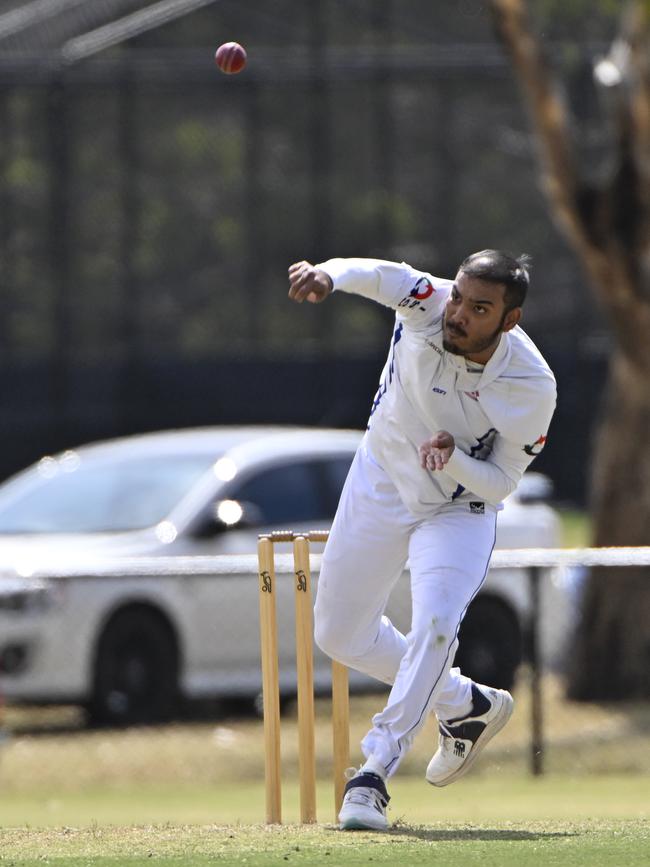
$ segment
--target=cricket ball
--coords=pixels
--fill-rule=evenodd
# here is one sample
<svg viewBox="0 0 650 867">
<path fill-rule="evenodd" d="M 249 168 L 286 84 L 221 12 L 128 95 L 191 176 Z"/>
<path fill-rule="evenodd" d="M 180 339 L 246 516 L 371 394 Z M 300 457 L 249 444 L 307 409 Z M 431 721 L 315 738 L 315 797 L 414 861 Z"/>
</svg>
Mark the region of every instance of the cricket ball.
<svg viewBox="0 0 650 867">
<path fill-rule="evenodd" d="M 241 72 L 245 67 L 247 60 L 247 55 L 245 50 L 239 43 L 230 41 L 223 44 L 217 49 L 215 56 L 215 61 L 218 67 L 226 74 L 235 74 Z"/>
</svg>

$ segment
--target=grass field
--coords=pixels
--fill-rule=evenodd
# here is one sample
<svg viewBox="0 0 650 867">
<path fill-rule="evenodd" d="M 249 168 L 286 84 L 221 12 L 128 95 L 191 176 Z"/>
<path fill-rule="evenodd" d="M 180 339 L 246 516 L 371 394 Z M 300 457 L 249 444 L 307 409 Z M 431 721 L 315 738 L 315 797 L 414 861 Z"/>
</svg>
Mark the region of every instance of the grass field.
<svg viewBox="0 0 650 867">
<path fill-rule="evenodd" d="M 586 512 L 575 509 L 561 509 L 559 512 L 561 523 L 561 543 L 563 547 L 569 548 L 588 547 L 591 543 L 592 530 L 590 517 Z"/>
<path fill-rule="evenodd" d="M 443 790 L 427 786 L 421 775 L 432 748 L 433 732 L 423 733 L 390 788 L 392 830 L 387 834 L 338 832 L 335 828 L 329 761 L 329 701 L 317 703 L 317 738 L 319 826 L 298 827 L 296 721 L 291 706 L 283 722 L 284 826 L 267 828 L 260 824 L 264 815 L 262 727 L 257 718 L 234 718 L 120 732 L 75 730 L 74 712 L 49 712 L 49 730 L 14 711 L 10 717 L 14 733 L 0 752 L 0 867 L 30 867 L 47 863 L 62 867 L 153 864 L 194 865 L 352 864 L 521 865 L 567 865 L 627 867 L 650 864 L 650 707 L 645 704 L 625 706 L 566 705 L 558 681 L 544 680 L 546 719 L 545 775 L 533 779 L 529 772 L 529 702 L 525 681 L 516 688 L 516 710 L 506 732 L 497 739 L 467 778 Z M 377 696 L 353 697 L 352 744 L 357 742 L 381 698 Z"/>
<path fill-rule="evenodd" d="M 581 865 L 585 867 L 638 867 L 649 864 L 650 842 L 647 782 L 639 778 L 604 777 L 569 780 L 550 776 L 544 780 L 488 778 L 461 782 L 447 791 L 434 790 L 418 779 L 406 778 L 393 784 L 392 830 L 386 834 L 367 832 L 343 833 L 326 823 L 308 827 L 289 824 L 267 828 L 255 823 L 261 808 L 260 785 L 235 783 L 225 791 L 186 789 L 125 794 L 90 792 L 82 799 L 65 799 L 52 811 L 62 817 L 70 809 L 82 822 L 47 828 L 6 827 L 0 831 L 0 865 L 18 867 L 47 863 L 62 867 L 167 863 L 184 867 L 214 863 L 237 865 L 279 865 L 288 863 L 310 865 L 384 864 L 491 865 Z M 294 785 L 286 787 L 288 820 L 295 819 L 297 793 Z M 148 809 L 158 816 L 156 824 L 142 821 Z M 175 819 L 163 822 L 164 813 Z M 330 796 L 321 788 L 319 795 Z M 149 804 L 143 812 L 143 799 Z"/>
</svg>

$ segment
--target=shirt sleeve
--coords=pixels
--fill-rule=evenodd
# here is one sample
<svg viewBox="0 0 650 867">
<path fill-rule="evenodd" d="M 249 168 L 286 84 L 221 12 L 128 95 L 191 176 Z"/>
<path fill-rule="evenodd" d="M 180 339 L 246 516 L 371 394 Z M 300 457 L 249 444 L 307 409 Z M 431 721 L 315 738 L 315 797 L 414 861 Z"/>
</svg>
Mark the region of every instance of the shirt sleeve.
<svg viewBox="0 0 650 867">
<path fill-rule="evenodd" d="M 542 382 L 525 384 L 526 390 L 531 389 L 527 400 L 520 384 L 519 389 L 519 416 L 510 419 L 505 433 L 499 433 L 495 438 L 492 451 L 485 460 L 474 458 L 456 447 L 445 468 L 449 476 L 465 488 L 491 503 L 497 504 L 514 491 L 527 467 L 542 450 L 546 442 L 546 435 L 555 407 L 555 381 L 549 378 Z"/>
<path fill-rule="evenodd" d="M 377 259 L 357 258 L 334 258 L 315 266 L 319 269 L 325 271 L 332 280 L 334 290 L 363 296 L 395 310 L 399 319 L 403 320 L 407 326 L 417 328 L 426 326 L 442 314 L 448 293 L 442 290 L 450 281 L 438 279 L 427 273 L 418 271 L 405 263 L 395 263 Z"/>
<path fill-rule="evenodd" d="M 498 504 L 515 490 L 524 472 L 535 456 L 528 454 L 522 444 L 510 442 L 501 437 L 497 437 L 491 454 L 484 461 L 473 458 L 456 447 L 445 468 L 447 474 L 469 491 L 491 503 Z"/>
<path fill-rule="evenodd" d="M 485 460 L 475 458 L 456 447 L 444 469 L 458 484 L 495 506 L 514 491 L 528 466 L 542 450 L 546 441 L 546 435 L 555 409 L 556 395 L 555 379 L 549 370 L 544 370 L 542 375 L 520 379 L 506 384 L 506 391 L 502 393 L 490 416 L 498 433 L 494 440 L 492 450 Z"/>
</svg>

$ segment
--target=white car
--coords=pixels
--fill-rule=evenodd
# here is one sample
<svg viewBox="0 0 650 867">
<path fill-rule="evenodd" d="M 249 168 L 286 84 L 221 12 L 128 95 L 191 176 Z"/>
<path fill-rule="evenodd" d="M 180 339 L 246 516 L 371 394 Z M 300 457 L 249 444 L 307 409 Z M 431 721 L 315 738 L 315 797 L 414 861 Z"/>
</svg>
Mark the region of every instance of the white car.
<svg viewBox="0 0 650 867">
<path fill-rule="evenodd" d="M 0 693 L 13 702 L 71 702 L 84 704 L 95 722 L 119 724 L 168 718 L 181 700 L 259 694 L 260 685 L 256 575 L 190 575 L 170 572 L 170 556 L 255 554 L 258 533 L 281 529 L 328 529 L 347 471 L 363 434 L 359 431 L 285 427 L 218 427 L 161 432 L 112 440 L 48 456 L 0 486 Z M 522 640 L 529 614 L 528 588 L 518 571 L 492 570 L 464 620 L 457 662 L 471 677 L 498 686 L 510 686 L 522 657 Z M 532 474 L 506 502 L 498 520 L 498 548 L 558 546 L 558 517 L 547 504 L 529 501 L 539 478 Z M 281 683 L 289 695 L 295 679 L 291 604 L 280 605 Z M 401 629 L 409 630 L 410 602 L 406 571 L 391 599 L 389 614 Z M 164 555 L 165 570 L 151 566 L 145 575 L 120 571 L 117 558 Z M 315 682 L 326 689 L 329 668 L 323 654 L 315 653 Z M 558 646 L 557 619 L 549 617 L 542 650 Z M 352 677 L 352 687 L 369 688 L 369 680 Z"/>
</svg>

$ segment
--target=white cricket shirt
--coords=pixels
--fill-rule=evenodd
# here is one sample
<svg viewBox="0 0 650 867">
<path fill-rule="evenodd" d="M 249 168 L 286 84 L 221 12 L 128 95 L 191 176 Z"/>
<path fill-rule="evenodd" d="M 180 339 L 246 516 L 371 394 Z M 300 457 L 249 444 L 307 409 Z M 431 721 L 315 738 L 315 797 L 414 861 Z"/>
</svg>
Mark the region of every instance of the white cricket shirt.
<svg viewBox="0 0 650 867">
<path fill-rule="evenodd" d="M 536 346 L 519 326 L 503 334 L 493 355 L 483 368 L 443 349 L 442 318 L 454 281 L 435 277 L 407 265 L 372 259 L 338 258 L 316 265 L 332 278 L 334 290 L 360 295 L 396 309 L 396 323 L 389 354 L 371 410 L 366 441 L 372 456 L 390 477 L 405 504 L 414 515 L 427 515 L 436 505 L 459 498 L 480 499 L 496 505 L 515 489 L 525 469 L 543 447 L 556 402 L 555 378 Z M 420 466 L 419 446 L 440 429 L 454 435 L 456 447 L 444 471 L 427 471 Z"/>
</svg>

